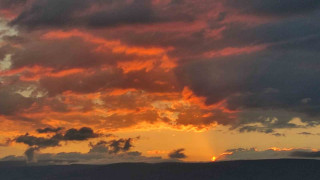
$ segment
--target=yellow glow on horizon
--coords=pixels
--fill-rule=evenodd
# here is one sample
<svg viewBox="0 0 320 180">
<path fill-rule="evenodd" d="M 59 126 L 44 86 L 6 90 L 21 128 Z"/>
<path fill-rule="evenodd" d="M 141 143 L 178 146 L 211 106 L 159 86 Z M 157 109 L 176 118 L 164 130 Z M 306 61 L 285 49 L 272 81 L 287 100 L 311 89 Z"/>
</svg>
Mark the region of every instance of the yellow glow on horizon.
<svg viewBox="0 0 320 180">
<path fill-rule="evenodd" d="M 211 159 L 212 162 L 215 162 L 216 161 L 216 157 L 214 155 Z"/>
</svg>

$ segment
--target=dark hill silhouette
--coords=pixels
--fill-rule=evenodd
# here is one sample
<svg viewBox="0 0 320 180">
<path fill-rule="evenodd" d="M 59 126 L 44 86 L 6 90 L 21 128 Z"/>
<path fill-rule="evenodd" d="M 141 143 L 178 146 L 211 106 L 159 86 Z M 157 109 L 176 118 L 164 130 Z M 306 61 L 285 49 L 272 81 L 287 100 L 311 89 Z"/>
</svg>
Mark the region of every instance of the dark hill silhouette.
<svg viewBox="0 0 320 180">
<path fill-rule="evenodd" d="M 320 161 L 316 160 L 288 159 L 280 159 L 278 160 L 263 160 L 241 161 L 234 161 L 207 163 L 159 163 L 155 164 L 141 163 L 125 163 L 105 165 L 61 165 L 31 166 L 21 162 L 0 162 L 0 179 L 9 180 L 17 179 L 30 180 L 105 180 L 189 180 L 320 180 Z"/>
</svg>

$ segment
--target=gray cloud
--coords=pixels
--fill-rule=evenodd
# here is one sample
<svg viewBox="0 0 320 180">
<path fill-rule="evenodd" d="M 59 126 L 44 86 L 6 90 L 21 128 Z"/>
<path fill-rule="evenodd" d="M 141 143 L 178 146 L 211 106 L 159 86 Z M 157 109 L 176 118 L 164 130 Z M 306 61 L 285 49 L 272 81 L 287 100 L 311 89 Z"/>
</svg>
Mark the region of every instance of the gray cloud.
<svg viewBox="0 0 320 180">
<path fill-rule="evenodd" d="M 301 45 L 296 44 L 294 49 L 286 43 L 268 48 L 264 51 L 255 53 L 217 58 L 189 63 L 177 69 L 177 74 L 185 84 L 189 86 L 197 95 L 207 97 L 206 104 L 213 104 L 226 99 L 228 109 L 241 111 L 238 121 L 231 121 L 232 125 L 238 126 L 249 123 L 260 122 L 264 125 L 263 129 L 249 126 L 243 128 L 242 132 L 256 130 L 262 132 L 272 132 L 272 128 L 293 128 L 297 126 L 288 122 L 294 117 L 301 117 L 302 121 L 312 125 L 318 124 L 320 97 L 318 93 L 319 89 L 318 81 L 314 78 L 320 75 L 318 69 L 317 63 L 319 54 L 311 49 L 305 48 Z M 270 119 L 276 118 L 278 120 L 273 123 L 267 122 L 268 117 Z M 253 115 L 245 112 L 258 112 L 255 117 Z M 302 100 L 308 98 L 308 102 L 303 103 Z M 223 124 L 223 120 L 220 121 L 219 123 Z"/>
<path fill-rule="evenodd" d="M 135 138 L 131 138 L 123 139 L 123 138 L 107 141 L 100 141 L 95 144 L 91 143 L 89 145 L 91 146 L 90 153 L 102 153 L 117 154 L 123 152 L 127 152 L 131 150 L 133 146 L 133 142 L 135 139 L 139 139 L 139 137 Z"/>
<path fill-rule="evenodd" d="M 296 0 L 287 0 L 275 1 L 253 0 L 224 0 L 224 1 L 226 5 L 231 7 L 236 8 L 245 13 L 250 13 L 258 15 L 280 16 L 291 15 L 305 13 L 309 13 L 313 11 L 320 9 L 320 5 L 319 1 L 315 0 L 308 0 L 304 1 Z"/>
<path fill-rule="evenodd" d="M 127 138 L 129 139 L 120 139 L 111 141 L 109 145 L 110 149 L 109 153 L 117 153 L 121 151 L 125 152 L 129 150 L 133 147 L 132 143 L 133 139 L 131 138 Z"/>
<path fill-rule="evenodd" d="M 272 135 L 276 136 L 277 137 L 284 137 L 286 135 L 282 133 L 273 133 Z"/>
<path fill-rule="evenodd" d="M 25 144 L 29 146 L 34 146 L 40 148 L 52 147 L 59 146 L 59 144 L 63 136 L 61 134 L 57 134 L 49 138 L 39 137 L 37 137 L 30 135 L 27 132 L 27 134 L 19 136 L 14 140 L 18 143 L 22 143 Z"/>
<path fill-rule="evenodd" d="M 254 148 L 245 149 L 243 148 L 240 148 L 236 149 L 232 149 L 228 150 L 217 158 L 218 161 L 233 160 L 246 160 L 267 159 L 272 159 L 293 158 L 318 158 L 320 154 L 319 152 L 314 152 L 310 149 L 284 149 L 278 148 L 263 150 L 258 150 Z"/>
<path fill-rule="evenodd" d="M 46 128 L 42 128 L 35 130 L 39 133 L 56 133 L 64 129 L 61 127 L 54 128 L 48 127 Z"/>
<path fill-rule="evenodd" d="M 101 141 L 97 142 L 96 144 L 93 144 L 91 141 L 89 145 L 91 148 L 89 152 L 90 153 L 108 153 L 109 151 L 109 147 L 107 146 L 108 142 L 106 141 Z"/>
<path fill-rule="evenodd" d="M 16 142 L 26 144 L 30 147 L 24 153 L 27 159 L 27 162 L 33 163 L 48 164 L 70 164 L 74 163 L 97 164 L 105 164 L 121 162 L 158 162 L 162 161 L 162 157 L 148 157 L 142 156 L 142 153 L 137 151 L 131 151 L 133 147 L 133 141 L 138 139 L 141 137 L 131 138 L 124 138 L 114 139 L 106 141 L 102 140 L 94 144 L 95 143 L 90 142 L 89 145 L 91 148 L 88 153 L 70 152 L 63 152 L 55 154 L 49 153 L 41 153 L 40 150 L 47 147 L 52 147 L 59 146 L 59 141 L 67 141 L 66 137 L 72 137 L 67 140 L 85 140 L 87 138 L 93 138 L 92 136 L 88 136 L 88 131 L 82 129 L 77 130 L 76 137 L 67 135 L 68 131 L 64 134 L 56 134 L 48 138 L 39 137 L 31 136 L 28 134 L 20 136 L 15 139 Z M 13 155 L 2 158 L 1 161 L 11 161 L 22 160 L 25 158 L 18 156 L 11 156 Z M 86 138 L 83 136 L 77 133 L 85 134 Z M 180 151 L 176 153 L 182 153 Z"/>
<path fill-rule="evenodd" d="M 69 129 L 63 134 L 61 133 L 55 129 L 40 129 L 41 132 L 46 131 L 44 132 L 49 132 L 53 130 L 54 130 L 56 134 L 50 137 L 38 137 L 30 135 L 28 133 L 24 135 L 20 135 L 13 140 L 18 143 L 22 143 L 28 145 L 29 147 L 25 152 L 26 157 L 28 162 L 32 162 L 36 160 L 34 154 L 35 152 L 48 147 L 53 147 L 60 146 L 60 142 L 63 141 L 82 141 L 87 140 L 91 138 L 95 138 L 100 136 L 100 134 L 95 133 L 91 128 L 85 127 L 83 127 L 78 130 L 78 129 L 71 128 L 73 129 Z"/>
<path fill-rule="evenodd" d="M 27 159 L 27 162 L 36 162 L 35 153 L 35 152 L 39 150 L 39 148 L 30 147 L 32 148 L 28 148 L 25 152 L 26 153 L 24 153 Z"/>
<path fill-rule="evenodd" d="M 17 25 L 31 29 L 47 27 L 68 27 L 79 26 L 102 27 L 107 27 L 128 24 L 148 24 L 178 20 L 188 20 L 189 17 L 173 14 L 169 19 L 164 15 L 160 16 L 158 11 L 152 5 L 151 1 L 147 0 L 136 0 L 129 2 L 124 0 L 114 1 L 102 1 L 96 0 L 92 1 L 86 0 L 77 0 L 79 1 L 72 0 L 68 1 L 58 0 L 37 0 L 32 3 L 30 8 L 25 9 L 10 23 L 13 25 Z M 92 11 L 91 7 L 95 7 L 96 11 Z"/>
<path fill-rule="evenodd" d="M 34 163 L 44 165 L 79 164 L 108 164 L 126 162 L 142 162 L 153 163 L 166 161 L 160 157 L 147 157 L 140 154 L 142 153 L 135 151 L 131 151 L 133 152 L 128 152 L 119 154 L 97 153 L 90 153 L 68 152 L 63 152 L 55 154 L 51 153 L 32 153 L 32 154 L 36 160 L 31 162 Z M 23 161 L 25 158 L 21 156 L 8 156 L 0 159 L 0 161 Z"/>
<path fill-rule="evenodd" d="M 36 99 L 32 98 L 33 97 L 28 98 L 23 96 L 20 94 L 13 92 L 11 91 L 13 90 L 6 90 L 6 88 L 2 89 L 4 90 L 0 90 L 0 100 L 1 98 L 0 105 L 0 114 L 5 115 L 13 115 L 18 112 L 28 108 L 34 103 Z M 1 89 L 1 85 L 0 83 L 0 87 Z"/>
<path fill-rule="evenodd" d="M 14 8 L 18 6 L 24 5 L 27 1 L 28 0 L 0 0 L 0 9 Z"/>
<path fill-rule="evenodd" d="M 305 136 L 314 135 L 320 135 L 320 133 L 316 133 L 306 132 L 301 132 L 296 134 L 303 135 L 307 135 Z"/>
<path fill-rule="evenodd" d="M 186 150 L 182 148 L 175 150 L 171 152 L 168 154 L 169 158 L 174 159 L 183 159 L 187 157 L 184 152 Z"/>
<path fill-rule="evenodd" d="M 87 140 L 91 138 L 95 138 L 100 136 L 100 135 L 96 133 L 90 128 L 86 127 L 83 127 L 78 130 L 78 129 L 71 128 L 73 129 L 68 129 L 65 133 L 63 137 L 64 140 L 73 140 L 80 141 Z"/>
<path fill-rule="evenodd" d="M 305 151 L 294 151 L 296 152 L 292 152 L 291 155 L 293 157 L 308 158 L 320 158 L 320 151 L 309 152 Z"/>
<path fill-rule="evenodd" d="M 32 85 L 48 93 L 49 98 L 56 98 L 63 93 L 69 91 L 81 94 L 96 92 L 111 88 L 133 88 L 149 92 L 181 92 L 184 86 L 190 87 L 196 95 L 205 97 L 207 105 L 225 101 L 227 110 L 237 110 L 237 118 L 231 118 L 223 111 L 201 111 L 195 108 L 191 109 L 202 114 L 214 114 L 213 116 L 199 117 L 196 122 L 192 111 L 181 110 L 176 125 L 193 125 L 200 127 L 216 123 L 229 126 L 242 132 L 260 132 L 280 136 L 274 131 L 278 128 L 297 128 L 303 126 L 289 122 L 295 117 L 300 117 L 305 126 L 314 126 L 319 124 L 320 110 L 319 82 L 318 84 L 319 70 L 320 26 L 318 22 L 319 17 L 319 2 L 314 0 L 301 1 L 297 0 L 270 1 L 256 0 L 242 1 L 224 0 L 228 7 L 238 6 L 236 12 L 224 8 L 214 16 L 207 19 L 201 16 L 215 10 L 214 3 L 206 1 L 197 1 L 198 5 L 206 3 L 205 7 L 182 1 L 174 1 L 165 5 L 154 5 L 149 1 L 134 1 L 130 4 L 126 1 L 53 0 L 35 0 L 15 19 L 11 23 L 20 27 L 39 28 L 41 32 L 37 31 L 28 32 L 22 31 L 19 37 L 14 36 L 4 38 L 10 44 L 0 48 L 0 58 L 7 54 L 12 54 L 12 69 L 37 66 L 52 68 L 54 72 L 74 68 L 88 68 L 87 73 L 77 73 L 60 77 L 44 76 Z M 155 69 L 150 71 L 143 70 L 127 73 L 115 67 L 118 61 L 128 61 L 139 57 L 132 55 L 116 54 L 109 50 L 104 53 L 92 52 L 99 46 L 77 37 L 57 40 L 44 40 L 38 36 L 53 27 L 61 29 L 80 28 L 82 32 L 94 33 L 97 37 L 120 40 L 124 44 L 145 47 L 174 47 L 168 56 L 178 59 L 178 66 L 174 72 Z M 43 107 L 47 105 L 55 112 L 66 112 L 71 109 L 63 101 L 45 100 L 38 98 L 27 98 L 13 91 L 0 90 L 0 114 L 12 116 L 31 107 Z M 183 21 L 189 23 L 196 19 L 207 23 L 205 28 L 193 30 L 191 25 L 190 32 L 180 32 L 182 29 L 166 31 L 167 25 L 152 31 L 146 27 L 146 32 L 139 32 L 140 28 L 133 27 L 129 30 L 103 31 L 96 30 L 97 27 L 108 27 L 121 25 L 146 24 L 174 21 Z M 262 45 L 267 47 L 258 52 L 238 54 L 221 57 L 206 57 L 206 52 L 236 49 Z M 224 22 L 231 15 L 239 12 L 254 15 L 277 16 L 266 20 L 255 17 L 261 22 L 249 25 L 245 22 Z M 133 125 L 143 118 L 138 115 L 123 115 L 113 114 L 106 119 L 114 126 L 121 127 L 125 124 Z M 15 80 L 0 83 L 0 88 L 16 83 L 23 89 L 25 85 L 20 84 L 19 76 L 33 77 L 31 72 L 24 72 L 15 76 Z M 214 31 L 223 28 L 218 38 L 208 38 L 207 31 Z M 155 122 L 158 118 L 156 111 L 148 111 L 148 122 Z M 19 4 L 25 1 L 10 1 L 2 0 L 0 4 Z M 106 98 L 102 100 L 109 106 L 117 107 Z M 87 103 L 83 111 L 94 108 L 93 104 Z M 113 66 L 107 70 L 99 70 L 102 65 Z M 138 104 L 127 104 L 131 109 Z M 129 119 L 126 123 L 119 120 Z M 282 18 L 288 15 L 292 18 Z M 24 117 L 9 117 L 15 119 Z M 37 111 L 32 108 L 29 112 Z M 87 11 L 91 8 L 97 10 Z"/>
</svg>

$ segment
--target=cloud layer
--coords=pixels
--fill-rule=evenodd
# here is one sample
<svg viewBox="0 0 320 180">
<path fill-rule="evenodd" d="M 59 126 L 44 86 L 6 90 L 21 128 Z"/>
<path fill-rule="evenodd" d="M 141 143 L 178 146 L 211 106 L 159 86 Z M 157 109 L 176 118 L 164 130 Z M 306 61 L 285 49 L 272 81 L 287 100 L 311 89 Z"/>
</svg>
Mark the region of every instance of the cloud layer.
<svg viewBox="0 0 320 180">
<path fill-rule="evenodd" d="M 11 129 L 21 131 L 25 126 L 29 129 L 38 129 L 44 126 L 64 126 L 68 128 L 87 126 L 104 131 L 139 127 L 146 128 L 150 125 L 181 129 L 204 130 L 219 124 L 227 126 L 240 132 L 259 132 L 281 136 L 277 129 L 317 126 L 319 124 L 320 90 L 317 78 L 320 74 L 318 61 L 319 53 L 319 27 L 320 4 L 316 0 L 271 2 L 261 1 L 243 1 L 224 0 L 216 1 L 198 0 L 194 1 L 174 0 L 122 0 L 118 1 L 78 0 L 17 0 L 13 1 L 1 0 L 0 67 L 0 116 L 3 127 L 15 121 L 22 125 Z M 78 137 L 80 132 L 74 129 L 67 132 L 66 140 L 83 140 L 88 137 Z M 295 118 L 301 119 L 303 125 L 298 125 L 291 122 Z M 57 132 L 61 130 L 42 129 L 37 132 Z M 88 135 L 93 133 L 82 129 Z"/>
</svg>

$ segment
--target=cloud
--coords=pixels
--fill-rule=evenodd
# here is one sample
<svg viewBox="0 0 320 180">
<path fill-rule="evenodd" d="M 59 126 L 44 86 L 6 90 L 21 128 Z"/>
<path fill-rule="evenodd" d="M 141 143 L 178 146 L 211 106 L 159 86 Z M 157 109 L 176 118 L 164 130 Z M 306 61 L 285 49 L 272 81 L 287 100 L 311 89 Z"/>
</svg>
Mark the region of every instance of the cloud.
<svg viewBox="0 0 320 180">
<path fill-rule="evenodd" d="M 18 143 L 22 143 L 32 147 L 33 146 L 38 147 L 36 148 L 41 148 L 52 147 L 59 146 L 59 144 L 63 136 L 61 134 L 57 134 L 49 138 L 39 137 L 34 136 L 30 135 L 27 132 L 27 134 L 19 136 L 14 140 Z"/>
<path fill-rule="evenodd" d="M 93 164 L 106 164 L 122 162 L 158 162 L 162 161 L 162 157 L 147 157 L 143 156 L 141 152 L 135 151 L 130 151 L 134 147 L 132 143 L 140 137 L 132 138 L 122 138 L 107 140 L 101 140 L 96 143 L 89 142 L 90 150 L 86 153 L 74 152 L 61 152 L 56 154 L 52 153 L 41 153 L 40 150 L 47 147 L 51 147 L 60 146 L 59 141 L 67 141 L 66 137 L 68 131 L 63 134 L 56 134 L 48 138 L 38 137 L 28 135 L 28 134 L 17 137 L 15 140 L 18 143 L 23 143 L 28 145 L 29 147 L 24 153 L 26 157 L 27 162 L 31 163 L 50 164 L 70 164 L 74 163 Z M 3 161 L 19 161 L 25 159 L 20 156 L 14 156 L 10 155 L 1 159 Z M 85 140 L 90 137 L 84 138 L 82 135 L 81 138 L 72 138 L 67 140 L 76 140 L 80 141 Z M 77 133 L 87 134 L 87 129 L 85 133 L 82 127 Z M 90 138 L 94 138 L 91 135 Z"/>
<path fill-rule="evenodd" d="M 29 147 L 25 152 L 26 157 L 27 155 L 27 160 L 28 162 L 32 162 L 36 160 L 34 154 L 35 152 L 48 147 L 55 147 L 60 146 L 60 142 L 63 141 L 82 141 L 98 137 L 101 135 L 96 133 L 90 128 L 86 127 L 83 127 L 78 130 L 78 129 L 71 128 L 73 129 L 69 129 L 63 134 L 56 130 L 58 129 L 49 129 L 51 128 L 40 129 L 40 132 L 52 132 L 52 130 L 56 131 L 54 135 L 47 137 L 38 137 L 30 135 L 28 133 L 24 135 L 20 135 L 13 140 L 18 143 L 22 143 L 28 145 Z"/>
<path fill-rule="evenodd" d="M 226 5 L 237 9 L 244 13 L 251 13 L 256 15 L 275 16 L 282 16 L 295 15 L 305 13 L 310 13 L 313 11 L 319 10 L 320 6 L 320 5 L 319 1 L 313 0 L 300 1 L 298 0 L 290 0 L 274 1 L 252 0 L 223 0 Z"/>
<path fill-rule="evenodd" d="M 238 126 L 243 126 L 242 131 L 247 131 L 272 132 L 274 128 L 291 128 L 298 127 L 288 122 L 295 117 L 301 117 L 302 121 L 312 125 L 320 123 L 316 117 L 319 117 L 318 111 L 320 100 L 319 96 L 315 90 L 318 86 L 314 77 L 320 75 L 318 70 L 314 65 L 319 54 L 311 49 L 305 49 L 303 44 L 299 44 L 291 42 L 297 46 L 293 49 L 286 43 L 267 49 L 262 52 L 233 56 L 216 58 L 208 60 L 197 61 L 186 64 L 177 69 L 177 74 L 185 85 L 190 87 L 193 92 L 199 96 L 206 97 L 206 102 L 208 105 L 215 104 L 222 101 L 226 101 L 226 109 L 240 111 L 238 121 L 231 121 L 231 125 Z M 262 127 L 246 126 L 247 124 L 256 122 L 262 123 Z M 278 120 L 268 123 L 266 119 L 272 119 L 274 118 Z M 306 98 L 310 98 L 306 104 L 301 101 Z M 217 122 L 223 124 L 223 119 Z M 253 117 L 256 111 L 258 116 Z"/>
<path fill-rule="evenodd" d="M 0 90 L 0 100 L 1 98 L 0 105 L 0 115 L 13 115 L 30 107 L 35 101 L 35 99 L 31 97 L 32 98 L 29 98 L 25 97 L 20 94 L 13 92 L 4 88 L 5 89 Z M 0 86 L 1 88 L 1 83 Z"/>
<path fill-rule="evenodd" d="M 233 160 L 247 160 L 266 159 L 272 159 L 293 158 L 315 158 L 319 157 L 319 153 L 314 151 L 310 149 L 304 149 L 284 148 L 279 148 L 273 147 L 266 150 L 258 150 L 254 148 L 246 149 L 243 148 L 233 149 L 228 150 L 220 155 L 217 159 L 218 161 Z"/>
<path fill-rule="evenodd" d="M 320 151 L 311 151 L 313 152 L 305 151 L 294 151 L 296 152 L 292 152 L 291 155 L 292 157 L 307 158 L 320 158 Z"/>
<path fill-rule="evenodd" d="M 259 132 L 279 136 L 276 129 L 307 127 L 319 125 L 319 107 L 320 101 L 318 81 L 319 33 L 319 2 L 314 0 L 300 1 L 296 0 L 270 1 L 235 1 L 231 0 L 215 1 L 198 0 L 194 1 L 140 1 L 60 0 L 9 1 L 1 0 L 0 4 L 6 8 L 5 12 L 13 14 L 11 18 L 3 20 L 6 33 L 1 32 L 0 59 L 10 55 L 11 68 L 0 72 L 0 113 L 8 121 L 18 121 L 31 128 L 36 129 L 44 125 L 49 126 L 51 121 L 69 124 L 68 128 L 79 122 L 87 126 L 99 126 L 109 130 L 118 130 L 122 128 L 134 127 L 145 123 L 155 125 L 159 124 L 178 129 L 185 128 L 197 130 L 206 129 L 219 124 L 244 132 Z M 301 118 L 303 125 L 298 125 L 291 122 L 293 118 Z M 191 98 L 184 98 L 185 89 L 189 89 L 192 94 Z M 127 91 L 126 93 L 113 95 L 117 91 Z"/>
<path fill-rule="evenodd" d="M 308 132 L 301 132 L 297 134 L 304 135 L 314 135 L 312 133 Z"/>
<path fill-rule="evenodd" d="M 14 8 L 15 7 L 23 5 L 28 1 L 26 0 L 0 0 L 0 9 Z"/>
<path fill-rule="evenodd" d="M 123 151 L 125 152 L 131 149 L 133 145 L 132 144 L 132 140 L 134 139 L 129 138 L 128 139 L 124 139 L 114 140 L 110 142 L 109 147 L 112 149 L 108 152 L 113 153 L 118 153 L 119 151 Z"/>
<path fill-rule="evenodd" d="M 273 133 L 272 135 L 276 136 L 277 137 L 284 137 L 286 135 L 282 133 Z"/>
<path fill-rule="evenodd" d="M 97 152 L 102 153 L 117 154 L 121 152 L 127 152 L 133 148 L 133 142 L 135 139 L 139 139 L 139 137 L 135 137 L 137 138 L 131 138 L 123 139 L 123 138 L 107 141 L 100 141 L 95 144 L 90 143 L 91 148 L 89 152 L 91 153 L 95 153 Z"/>
<path fill-rule="evenodd" d="M 313 135 L 320 135 L 320 133 L 316 133 L 306 132 L 301 132 L 296 134 L 308 136 Z"/>
<path fill-rule="evenodd" d="M 165 16 L 160 16 L 159 11 L 153 6 L 151 1 L 147 0 L 135 1 L 127 1 L 123 0 L 115 1 L 102 1 L 96 0 L 92 1 L 84 0 L 76 1 L 72 0 L 67 2 L 60 0 L 57 1 L 53 0 L 37 0 L 32 2 L 29 8 L 25 8 L 11 23 L 13 25 L 17 25 L 31 29 L 47 27 L 70 27 L 75 26 L 106 27 L 122 25 L 143 24 L 150 24 L 154 23 L 178 20 L 187 20 L 187 18 L 180 15 L 174 15 L 169 18 Z"/>
<path fill-rule="evenodd" d="M 168 154 L 169 158 L 174 159 L 183 159 L 187 157 L 184 152 L 186 150 L 182 148 L 175 150 L 171 152 Z"/>
<path fill-rule="evenodd" d="M 97 142 L 96 144 L 94 144 L 90 142 L 89 146 L 92 148 L 90 150 L 89 153 L 108 153 L 109 151 L 109 147 L 107 146 L 108 142 L 106 141 L 101 141 Z"/>
<path fill-rule="evenodd" d="M 64 129 L 61 127 L 54 128 L 48 127 L 46 128 L 42 128 L 35 130 L 39 133 L 56 133 Z"/>
<path fill-rule="evenodd" d="M 75 128 L 69 129 L 67 130 L 63 137 L 64 140 L 73 140 L 80 141 L 87 140 L 91 138 L 94 138 L 99 137 L 99 134 L 95 133 L 91 128 L 85 127 L 83 127 L 78 130 L 79 129 L 73 129 Z"/>
<path fill-rule="evenodd" d="M 35 153 L 35 152 L 39 150 L 39 148 L 35 148 L 31 147 L 32 148 L 28 148 L 25 152 L 26 153 L 24 153 L 27 159 L 27 162 L 36 162 Z"/>
<path fill-rule="evenodd" d="M 141 153 L 136 151 L 129 152 L 117 154 L 99 153 L 90 153 L 68 152 L 62 152 L 54 154 L 55 153 L 33 153 L 30 155 L 34 155 L 37 161 L 30 161 L 35 164 L 45 165 L 49 165 L 82 164 L 107 164 L 129 162 L 142 162 L 151 163 L 164 162 L 165 160 L 158 156 L 148 157 L 141 155 Z M 25 159 L 24 157 L 20 156 L 8 156 L 1 159 L 0 161 L 21 161 Z"/>
</svg>

